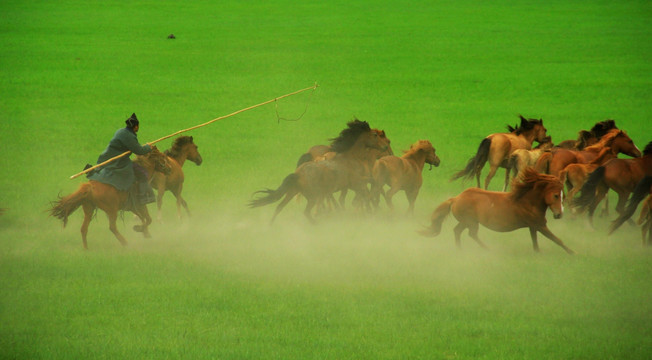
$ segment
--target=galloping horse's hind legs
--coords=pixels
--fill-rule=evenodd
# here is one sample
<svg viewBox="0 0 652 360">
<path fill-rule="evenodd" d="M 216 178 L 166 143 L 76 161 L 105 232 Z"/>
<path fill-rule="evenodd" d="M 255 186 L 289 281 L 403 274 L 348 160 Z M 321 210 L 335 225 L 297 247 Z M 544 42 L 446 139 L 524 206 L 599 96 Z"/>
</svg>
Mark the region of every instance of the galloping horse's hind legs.
<svg viewBox="0 0 652 360">
<path fill-rule="evenodd" d="M 533 250 L 538 253 L 540 250 L 538 244 L 537 234 L 537 230 L 533 228 L 529 228 L 530 233 L 533 247 Z"/>
<path fill-rule="evenodd" d="M 454 230 L 454 232 L 456 244 L 459 250 L 461 247 L 461 236 L 462 232 L 466 229 L 466 225 L 462 223 L 458 223 L 455 227 Z"/>
<path fill-rule="evenodd" d="M 509 184 L 510 176 L 510 172 L 511 170 L 508 166 L 506 169 L 505 176 L 505 180 L 503 188 L 503 192 L 506 192 Z"/>
<path fill-rule="evenodd" d="M 88 249 L 87 242 L 87 238 L 88 228 L 92 218 L 94 210 L 94 206 L 88 202 L 82 203 L 82 207 L 84 214 L 84 219 L 81 228 L 81 232 L 83 243 L 84 249 Z"/>
<path fill-rule="evenodd" d="M 490 166 L 489 172 L 485 179 L 485 185 L 484 189 L 487 190 L 490 182 L 494 176 L 498 168 L 497 166 L 491 165 Z"/>
<path fill-rule="evenodd" d="M 476 241 L 483 249 L 488 250 L 488 247 L 479 239 L 478 234 L 479 224 L 475 223 L 469 226 L 469 233 L 470 237 Z"/>
</svg>

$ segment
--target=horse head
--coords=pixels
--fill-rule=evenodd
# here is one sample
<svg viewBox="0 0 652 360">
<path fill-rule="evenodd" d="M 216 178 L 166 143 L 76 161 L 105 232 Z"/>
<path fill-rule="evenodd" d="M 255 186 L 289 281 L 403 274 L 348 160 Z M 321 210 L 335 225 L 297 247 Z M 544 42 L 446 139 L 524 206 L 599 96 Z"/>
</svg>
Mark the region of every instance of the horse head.
<svg viewBox="0 0 652 360">
<path fill-rule="evenodd" d="M 378 144 L 380 153 L 378 157 L 386 156 L 389 155 L 393 155 L 393 152 L 391 148 L 391 142 L 389 138 L 388 139 L 384 130 L 375 129 L 371 129 L 372 133 L 376 133 L 378 137 Z"/>
<path fill-rule="evenodd" d="M 544 198 L 545 202 L 548 207 L 552 212 L 555 219 L 560 219 L 563 214 L 563 202 L 564 198 L 563 193 L 563 187 L 560 181 L 558 180 L 555 182 L 550 182 L 545 186 L 544 191 Z"/>
<path fill-rule="evenodd" d="M 527 201 L 536 206 L 541 206 L 551 210 L 555 219 L 560 219 L 563 214 L 563 184 L 556 176 L 545 174 L 541 174 L 530 167 L 523 170 L 520 181 L 515 181 L 512 186 L 512 198 L 516 201 L 520 201 L 523 205 L 523 199 L 530 199 Z"/>
<path fill-rule="evenodd" d="M 200 166 L 203 160 L 199 152 L 198 151 L 198 146 L 193 142 L 193 138 L 194 137 L 190 136 L 190 142 L 185 145 L 184 149 L 187 153 L 187 159 L 193 162 L 197 165 Z"/>
<path fill-rule="evenodd" d="M 427 140 L 420 140 L 418 144 L 420 150 L 424 152 L 425 156 L 425 162 L 429 164 L 431 170 L 433 166 L 438 167 L 440 164 L 440 158 L 436 155 L 436 151 L 431 142 Z"/>
<path fill-rule="evenodd" d="M 622 153 L 630 156 L 636 158 L 641 157 L 641 152 L 630 137 L 622 130 L 616 130 L 617 132 L 610 146 L 615 153 Z"/>
<path fill-rule="evenodd" d="M 526 133 L 533 134 L 533 140 L 540 143 L 544 142 L 547 136 L 547 129 L 544 127 L 542 119 L 528 119 L 519 114 L 521 122 L 517 128 L 508 127 L 512 133 L 513 131 L 518 135 Z"/>
</svg>

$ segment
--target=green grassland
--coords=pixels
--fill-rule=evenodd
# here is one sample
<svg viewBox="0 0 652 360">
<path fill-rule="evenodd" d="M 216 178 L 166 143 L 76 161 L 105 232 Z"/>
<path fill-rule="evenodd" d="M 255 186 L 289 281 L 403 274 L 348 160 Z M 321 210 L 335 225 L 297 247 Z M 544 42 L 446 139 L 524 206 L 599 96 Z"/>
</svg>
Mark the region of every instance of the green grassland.
<svg viewBox="0 0 652 360">
<path fill-rule="evenodd" d="M 652 80 L 652 4 L 644 1 L 435 1 L 423 3 L 344 1 L 312 2 L 145 2 L 5 1 L 0 4 L 0 175 L 0 272 L 0 358 L 35 359 L 107 358 L 324 359 L 539 359 L 640 359 L 652 356 L 651 252 L 641 246 L 639 228 L 626 225 L 610 238 L 604 232 L 613 216 L 596 219 L 596 230 L 589 229 L 582 218 L 549 219 L 550 229 L 578 254 L 572 256 L 542 237 L 542 254 L 533 253 L 527 229 L 504 234 L 481 229 L 480 236 L 491 249 L 483 251 L 465 235 L 461 250 L 455 249 L 450 218 L 439 238 L 423 238 L 416 235 L 438 203 L 474 184 L 447 181 L 474 154 L 482 138 L 518 122 L 518 115 L 542 119 L 555 143 L 576 137 L 578 131 L 610 117 L 642 148 L 650 139 Z M 255 190 L 278 186 L 309 146 L 327 142 L 356 117 L 386 131 L 396 154 L 418 139 L 431 139 L 443 164 L 427 172 L 414 217 L 404 215 L 407 203 L 399 193 L 395 214 L 383 207 L 375 217 L 353 211 L 331 214 L 312 226 L 302 216 L 304 202 L 291 202 L 270 227 L 273 206 L 249 210 L 245 205 Z M 146 142 L 314 84 L 320 87 L 191 131 L 205 162 L 199 167 L 187 162 L 184 195 L 194 216 L 178 221 L 172 195 L 164 197 L 163 222 L 151 225 L 151 240 L 130 230 L 135 221 L 126 213 L 118 225 L 130 244 L 123 249 L 109 231 L 105 214 L 98 213 L 89 230 L 89 251 L 83 251 L 79 231 L 82 214 L 75 212 L 66 228 L 46 213 L 50 201 L 75 190 L 83 179 L 68 180 L 87 163 L 93 163 L 114 132 L 133 111 L 141 121 L 140 141 Z M 498 191 L 504 175 L 501 169 L 490 187 Z M 172 139 L 157 144 L 164 150 Z"/>
</svg>

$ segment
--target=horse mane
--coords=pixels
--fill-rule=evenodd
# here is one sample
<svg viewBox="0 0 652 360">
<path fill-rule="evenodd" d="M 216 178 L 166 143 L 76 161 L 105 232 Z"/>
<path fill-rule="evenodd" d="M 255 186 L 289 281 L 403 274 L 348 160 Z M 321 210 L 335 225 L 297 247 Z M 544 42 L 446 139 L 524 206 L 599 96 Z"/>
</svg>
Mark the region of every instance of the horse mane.
<svg viewBox="0 0 652 360">
<path fill-rule="evenodd" d="M 645 146 L 643 153 L 643 155 L 652 155 L 652 141 Z"/>
<path fill-rule="evenodd" d="M 193 141 L 193 137 L 191 136 L 179 136 L 179 137 L 175 139 L 171 148 L 164 151 L 164 154 L 169 156 L 173 158 L 177 157 L 181 154 L 181 150 L 186 144 L 194 142 Z"/>
<path fill-rule="evenodd" d="M 428 140 L 418 140 L 416 143 L 412 144 L 408 150 L 403 150 L 404 155 L 401 157 L 406 158 L 407 158 L 411 156 L 424 148 L 433 147 L 430 141 Z"/>
<path fill-rule="evenodd" d="M 527 119 L 525 118 L 521 115 L 519 115 L 521 121 L 520 125 L 517 125 L 514 127 L 507 125 L 507 129 L 508 129 L 510 133 L 514 133 L 518 135 L 526 131 L 533 129 L 535 125 L 540 124 L 542 124 L 542 119 Z"/>
<path fill-rule="evenodd" d="M 563 187 L 560 181 L 556 176 L 539 173 L 531 167 L 527 167 L 523 172 L 518 181 L 516 179 L 512 184 L 512 189 L 510 193 L 512 199 L 516 201 L 520 199 L 533 189 L 540 186 L 546 186 L 549 184 L 554 184 L 560 187 L 560 190 Z"/>
<path fill-rule="evenodd" d="M 596 138 L 600 138 L 608 133 L 612 130 L 614 129 L 618 129 L 616 125 L 615 124 L 615 120 L 609 119 L 605 120 L 597 123 L 591 128 L 590 133 L 596 137 Z"/>
<path fill-rule="evenodd" d="M 589 139 L 591 139 L 595 137 L 590 131 L 586 130 L 582 130 L 578 132 L 578 138 L 576 142 L 575 148 L 578 150 L 582 150 L 587 146 Z"/>
<path fill-rule="evenodd" d="M 593 150 L 599 150 L 609 144 L 611 144 L 616 137 L 624 135 L 625 133 L 624 131 L 616 129 L 611 129 L 599 139 L 599 141 L 595 144 L 585 147 L 584 150 L 592 151 Z"/>
<path fill-rule="evenodd" d="M 347 128 L 341 131 L 338 137 L 330 139 L 331 143 L 331 150 L 337 153 L 341 153 L 346 151 L 350 149 L 355 143 L 361 134 L 370 132 L 371 130 L 369 124 L 365 121 L 361 121 L 356 118 L 352 121 L 347 123 Z"/>
</svg>

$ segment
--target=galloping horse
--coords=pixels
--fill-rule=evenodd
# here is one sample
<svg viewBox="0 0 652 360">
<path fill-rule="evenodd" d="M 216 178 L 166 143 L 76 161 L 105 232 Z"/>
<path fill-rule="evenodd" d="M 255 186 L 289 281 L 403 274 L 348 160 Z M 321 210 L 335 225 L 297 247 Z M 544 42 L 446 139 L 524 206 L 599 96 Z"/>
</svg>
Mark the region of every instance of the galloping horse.
<svg viewBox="0 0 652 360">
<path fill-rule="evenodd" d="M 643 156 L 632 159 L 623 159 L 615 158 L 608 161 L 591 173 L 582 188 L 580 197 L 574 200 L 573 204 L 577 206 L 582 210 L 588 208 L 589 221 L 591 225 L 594 212 L 599 203 L 607 193 L 610 188 L 618 194 L 618 201 L 616 209 L 619 214 L 622 214 L 629 195 L 635 188 L 638 183 L 646 176 L 652 176 L 652 141 L 646 145 L 643 152 Z"/>
<path fill-rule="evenodd" d="M 371 197 L 374 207 L 378 208 L 380 194 L 383 193 L 387 204 L 390 209 L 393 209 L 392 198 L 398 191 L 404 190 L 409 203 L 408 214 L 414 214 L 414 205 L 422 183 L 422 171 L 425 163 L 439 167 L 440 161 L 431 142 L 427 140 L 420 140 L 415 143 L 400 157 L 390 155 L 382 157 L 375 162 L 372 173 L 373 179 L 371 189 Z M 386 184 L 390 186 L 389 191 L 384 192 L 382 187 Z"/>
<path fill-rule="evenodd" d="M 91 180 L 81 184 L 77 191 L 65 197 L 59 197 L 50 210 L 50 215 L 62 220 L 65 228 L 69 216 L 81 205 L 84 212 L 84 218 L 81 228 L 81 232 L 84 248 L 87 249 L 87 235 L 89 224 L 97 207 L 107 214 L 109 221 L 109 228 L 122 245 L 127 245 L 125 238 L 118 230 L 116 224 L 118 212 L 127 205 L 128 192 L 118 190 L 111 185 Z M 146 155 L 136 157 L 135 162 L 142 166 L 147 172 L 148 182 L 152 177 L 154 172 L 170 173 L 170 168 L 166 161 L 165 155 L 160 152 L 154 145 L 151 152 Z M 129 210 L 140 218 L 142 225 L 134 225 L 134 231 L 143 232 L 145 237 L 151 237 L 148 228 L 152 221 L 145 204 L 134 204 Z"/>
<path fill-rule="evenodd" d="M 612 129 L 602 136 L 598 142 L 579 151 L 564 149 L 554 149 L 550 157 L 541 157 L 537 163 L 536 168 L 539 172 L 546 173 L 556 176 L 558 176 L 563 169 L 570 164 L 575 163 L 588 163 L 595 159 L 604 147 L 610 147 L 615 154 L 622 153 L 634 157 L 641 157 L 640 151 L 636 146 L 628 135 L 624 131 L 616 129 Z"/>
<path fill-rule="evenodd" d="M 166 156 L 171 169 L 170 174 L 166 175 L 159 172 L 155 173 L 152 179 L 152 186 L 157 189 L 157 196 L 158 220 L 162 220 L 162 214 L 161 209 L 163 196 L 166 190 L 171 191 L 176 198 L 177 212 L 178 219 L 181 219 L 181 205 L 190 217 L 190 213 L 186 201 L 182 198 L 181 194 L 185 177 L 182 168 L 186 160 L 190 160 L 199 166 L 202 162 L 202 158 L 198 151 L 198 147 L 193 141 L 193 136 L 179 136 L 173 143 L 172 147 L 164 152 Z"/>
<path fill-rule="evenodd" d="M 549 207 L 555 219 L 561 218 L 563 211 L 563 187 L 561 183 L 556 177 L 538 173 L 529 167 L 524 173 L 521 182 L 512 182 L 512 189 L 510 193 L 488 191 L 476 188 L 470 188 L 464 191 L 459 195 L 445 201 L 438 206 L 431 216 L 431 226 L 427 229 L 420 232 L 423 236 L 435 236 L 440 233 L 442 224 L 446 216 L 452 212 L 454 216 L 459 222 L 454 229 L 457 247 L 461 246 L 461 234 L 465 229 L 469 229 L 469 235 L 482 247 L 487 248 L 478 237 L 479 224 L 497 232 L 508 232 L 525 227 L 529 228 L 534 250 L 539 251 L 537 236 L 538 231 L 571 254 L 574 252 L 547 228 L 545 214 Z"/>
<path fill-rule="evenodd" d="M 650 232 L 652 225 L 652 214 L 651 210 L 652 204 L 652 176 L 646 176 L 638 183 L 631 196 L 624 211 L 617 219 L 613 221 L 608 233 L 610 235 L 634 214 L 639 203 L 647 196 L 647 197 L 642 207 L 639 219 L 638 224 L 642 225 L 642 239 L 644 245 L 652 245 L 652 232 Z"/>
<path fill-rule="evenodd" d="M 334 151 L 327 145 L 315 145 L 310 148 L 307 152 L 302 155 L 297 162 L 297 168 L 301 165 L 306 162 L 313 161 L 318 161 L 327 159 L 335 155 Z M 379 156 L 394 155 L 390 145 L 391 141 L 388 139 L 384 130 L 372 129 L 372 131 L 376 132 L 383 142 L 387 144 L 386 150 L 380 153 Z"/>
<path fill-rule="evenodd" d="M 490 167 L 489 172 L 485 180 L 485 189 L 487 189 L 491 180 L 499 167 L 509 168 L 508 160 L 510 155 L 517 149 L 531 149 L 533 141 L 542 142 L 546 139 L 546 130 L 541 119 L 527 119 L 520 115 L 521 122 L 520 126 L 514 127 L 508 126 L 509 133 L 497 133 L 487 136 L 481 143 L 475 156 L 469 160 L 464 170 L 460 171 L 453 176 L 451 181 L 463 177 L 471 178 L 475 176 L 477 180 L 477 186 L 480 187 L 480 176 L 482 169 L 488 160 Z M 505 182 L 503 189 L 505 191 L 509 182 L 509 171 L 506 171 Z"/>
<path fill-rule="evenodd" d="M 566 198 L 566 205 L 572 205 L 572 201 L 576 194 L 582 187 L 589 175 L 591 173 L 598 167 L 610 159 L 615 158 L 617 154 L 609 147 L 605 147 L 600 152 L 596 158 L 588 164 L 578 163 L 568 164 L 560 173 L 560 181 L 567 186 L 568 192 Z"/>
<path fill-rule="evenodd" d="M 533 167 L 542 155 L 550 150 L 553 146 L 550 136 L 547 136 L 541 143 L 532 150 L 522 149 L 516 149 L 512 154 L 509 161 L 510 165 L 505 171 L 513 173 L 513 178 L 520 176 L 521 172 L 528 167 Z"/>
<path fill-rule="evenodd" d="M 249 206 L 253 208 L 273 203 L 283 198 L 277 207 L 271 221 L 272 223 L 280 212 L 295 195 L 301 194 L 308 200 L 303 213 L 311 222 L 315 221 L 311 213 L 315 205 L 323 203 L 334 192 L 348 188 L 352 188 L 365 199 L 368 199 L 367 178 L 364 172 L 364 167 L 361 162 L 365 159 L 369 148 L 383 150 L 378 133 L 373 131 L 366 122 L 355 119 L 347 124 L 347 128 L 343 130 L 337 138 L 332 139 L 331 148 L 336 154 L 332 159 L 321 161 L 310 161 L 303 164 L 293 173 L 287 176 L 276 190 L 268 189 L 255 192 L 267 194 L 259 198 L 250 201 Z"/>
</svg>

